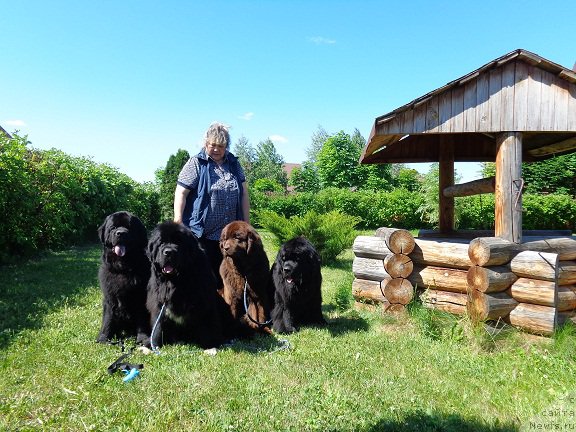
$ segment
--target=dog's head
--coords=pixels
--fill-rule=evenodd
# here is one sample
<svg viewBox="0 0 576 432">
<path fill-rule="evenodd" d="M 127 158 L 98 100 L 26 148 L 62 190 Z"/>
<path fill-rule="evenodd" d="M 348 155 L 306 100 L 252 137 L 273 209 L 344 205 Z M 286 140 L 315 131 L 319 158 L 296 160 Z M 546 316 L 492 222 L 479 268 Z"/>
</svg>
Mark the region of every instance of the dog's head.
<svg viewBox="0 0 576 432">
<path fill-rule="evenodd" d="M 230 257 L 233 259 L 241 259 L 250 255 L 257 250 L 262 250 L 263 246 L 261 238 L 254 228 L 246 222 L 242 221 L 234 221 L 225 226 L 221 234 L 220 241 L 220 247 L 223 257 Z"/>
<path fill-rule="evenodd" d="M 186 227 L 180 224 L 169 221 L 160 224 L 153 230 L 148 243 L 147 254 L 155 271 L 164 275 L 167 277 L 176 276 L 185 272 L 190 269 L 195 258 L 199 254 L 200 248 L 198 241 L 192 232 Z"/>
<path fill-rule="evenodd" d="M 305 238 L 301 236 L 283 243 L 279 251 L 276 260 L 276 265 L 278 270 L 282 275 L 285 281 L 289 284 L 295 283 L 300 284 L 306 272 L 313 270 L 315 263 L 318 267 L 320 264 L 320 259 L 318 254 L 312 244 Z"/>
<path fill-rule="evenodd" d="M 113 252 L 116 256 L 121 258 L 135 250 L 141 251 L 145 249 L 148 240 L 146 229 L 140 219 L 131 213 L 124 211 L 120 211 L 107 216 L 102 224 L 98 229 L 98 235 L 101 242 L 105 248 Z"/>
</svg>

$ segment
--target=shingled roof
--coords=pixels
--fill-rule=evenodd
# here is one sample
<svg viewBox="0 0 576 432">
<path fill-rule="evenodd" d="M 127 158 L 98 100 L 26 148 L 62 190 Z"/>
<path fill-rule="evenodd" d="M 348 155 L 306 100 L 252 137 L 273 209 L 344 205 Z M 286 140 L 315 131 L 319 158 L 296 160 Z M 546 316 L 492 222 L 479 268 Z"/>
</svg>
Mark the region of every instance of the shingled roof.
<svg viewBox="0 0 576 432">
<path fill-rule="evenodd" d="M 518 49 L 494 60 L 477 69 L 386 114 L 376 118 L 369 138 L 360 159 L 360 163 L 388 163 L 435 162 L 439 160 L 440 141 L 454 143 L 454 160 L 458 162 L 479 162 L 494 161 L 496 153 L 495 137 L 498 133 L 507 131 L 522 132 L 522 157 L 525 162 L 541 160 L 576 150 L 576 72 L 523 49 Z"/>
</svg>

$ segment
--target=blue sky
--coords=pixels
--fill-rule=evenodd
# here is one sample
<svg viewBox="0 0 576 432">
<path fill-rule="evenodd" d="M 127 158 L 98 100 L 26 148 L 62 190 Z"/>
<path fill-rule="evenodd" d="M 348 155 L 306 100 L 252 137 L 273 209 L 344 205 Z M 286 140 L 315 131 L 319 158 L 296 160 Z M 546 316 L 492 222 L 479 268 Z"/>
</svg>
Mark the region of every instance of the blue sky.
<svg viewBox="0 0 576 432">
<path fill-rule="evenodd" d="M 170 155 L 182 148 L 194 153 L 200 148 L 202 135 L 210 123 L 217 120 L 230 124 L 233 143 L 242 135 L 254 145 L 270 137 L 286 162 L 302 162 L 319 125 L 330 133 L 359 131 L 367 139 L 374 119 L 515 49 L 523 48 L 571 69 L 576 60 L 576 7 L 573 1 L 508 1 L 504 0 L 466 1 L 280 1 L 196 1 L 100 0 L 96 1 L 0 0 L 0 51 L 2 55 L 0 123 L 6 130 L 26 134 L 36 149 L 56 148 L 73 155 L 91 157 L 95 162 L 111 164 L 138 181 L 153 181 L 155 169 L 163 167 Z M 477 164 L 456 165 L 465 181 L 479 177 Z M 424 172 L 428 166 L 413 166 Z"/>
</svg>

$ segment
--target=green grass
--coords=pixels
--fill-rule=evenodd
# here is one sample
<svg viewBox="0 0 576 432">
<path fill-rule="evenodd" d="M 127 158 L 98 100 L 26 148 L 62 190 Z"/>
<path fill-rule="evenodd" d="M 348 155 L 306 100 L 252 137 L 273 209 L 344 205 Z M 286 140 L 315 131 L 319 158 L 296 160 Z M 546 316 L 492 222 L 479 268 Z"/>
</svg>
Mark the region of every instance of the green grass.
<svg viewBox="0 0 576 432">
<path fill-rule="evenodd" d="M 290 349 L 280 351 L 278 339 L 268 336 L 238 343 L 211 356 L 196 347 L 183 345 L 163 347 L 161 355 L 132 354 L 129 361 L 145 365 L 140 379 L 124 384 L 121 375 L 107 375 L 106 367 L 120 355 L 120 348 L 94 343 L 100 324 L 100 294 L 97 278 L 100 250 L 95 246 L 53 253 L 34 261 L 0 268 L 0 430 L 117 431 L 416 431 L 504 431 L 524 429 L 560 419 L 559 407 L 574 406 L 576 382 L 574 355 L 576 333 L 567 328 L 554 339 L 533 338 L 509 329 L 488 333 L 482 328 L 474 328 L 464 319 L 428 311 L 415 304 L 406 315 L 390 316 L 353 309 L 350 295 L 352 252 L 348 249 L 333 266 L 323 268 L 324 313 L 330 325 L 324 328 L 308 328 L 289 336 Z M 269 232 L 262 234 L 271 262 L 275 256 Z M 569 413 L 563 420 L 576 428 L 576 416 Z"/>
</svg>

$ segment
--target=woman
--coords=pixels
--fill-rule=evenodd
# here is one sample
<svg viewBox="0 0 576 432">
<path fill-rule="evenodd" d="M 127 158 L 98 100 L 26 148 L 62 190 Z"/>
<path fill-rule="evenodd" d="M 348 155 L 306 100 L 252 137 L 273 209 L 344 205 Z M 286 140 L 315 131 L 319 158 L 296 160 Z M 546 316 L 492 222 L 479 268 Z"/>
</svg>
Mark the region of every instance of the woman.
<svg viewBox="0 0 576 432">
<path fill-rule="evenodd" d="M 230 145 L 230 137 L 227 126 L 220 123 L 212 123 L 205 134 L 203 148 L 198 154 L 190 158 L 181 171 L 178 178 L 174 199 L 174 221 L 188 226 L 199 239 L 207 253 L 217 278 L 219 279 L 219 267 L 222 257 L 219 247 L 219 240 L 222 229 L 229 223 L 235 220 L 243 220 L 249 223 L 249 211 L 250 207 L 248 190 L 244 172 L 238 160 L 228 149 Z"/>
</svg>

